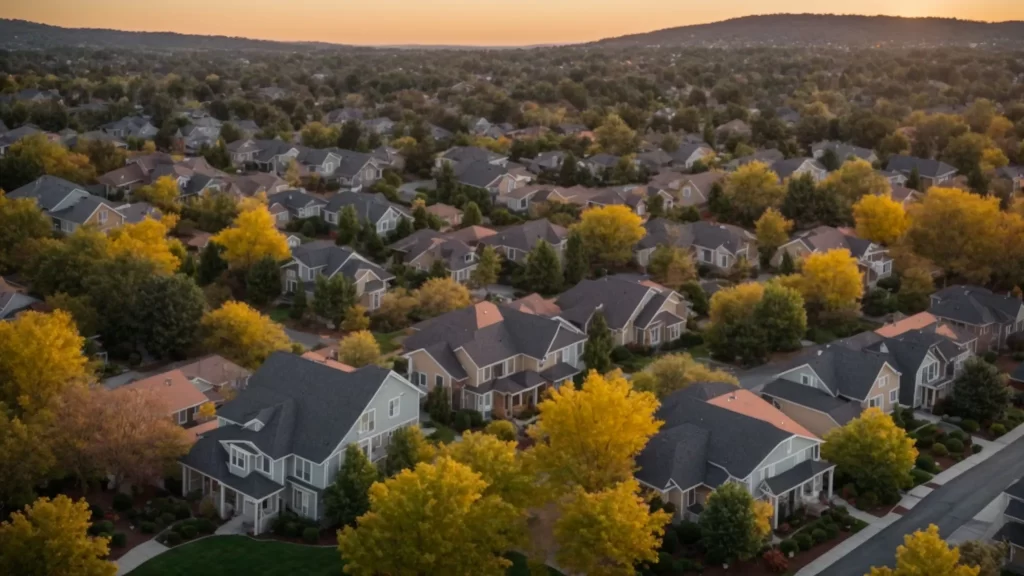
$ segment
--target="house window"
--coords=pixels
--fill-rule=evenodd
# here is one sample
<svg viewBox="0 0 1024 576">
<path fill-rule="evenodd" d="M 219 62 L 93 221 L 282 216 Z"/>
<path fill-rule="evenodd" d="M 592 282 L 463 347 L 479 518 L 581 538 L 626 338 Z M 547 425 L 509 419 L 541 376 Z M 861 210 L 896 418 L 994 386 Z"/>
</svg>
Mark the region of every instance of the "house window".
<svg viewBox="0 0 1024 576">
<path fill-rule="evenodd" d="M 713 262 L 713 256 L 712 251 L 704 248 L 701 248 L 699 252 L 701 261 L 709 263 Z"/>
<path fill-rule="evenodd" d="M 389 400 L 388 408 L 389 418 L 393 418 L 398 416 L 400 412 L 400 398 L 395 398 Z"/>
<path fill-rule="evenodd" d="M 306 482 L 311 482 L 312 463 L 296 456 L 294 459 L 294 476 Z"/>
<path fill-rule="evenodd" d="M 719 254 L 718 257 L 718 266 L 722 268 L 724 268 L 728 266 L 728 256 L 725 254 Z"/>
<path fill-rule="evenodd" d="M 178 424 L 183 424 L 187 423 L 188 419 L 188 410 L 182 410 L 177 413 L 177 418 Z"/>
<path fill-rule="evenodd" d="M 236 448 L 232 448 L 231 453 L 231 458 L 230 463 L 234 466 L 245 469 L 246 467 L 246 460 L 244 451 Z"/>
<path fill-rule="evenodd" d="M 885 388 L 888 384 L 888 375 L 883 375 L 878 378 L 876 382 L 876 386 L 880 388 Z"/>
<path fill-rule="evenodd" d="M 937 379 L 939 375 L 939 363 L 933 362 L 926 367 L 925 372 L 925 382 L 931 382 Z"/>
<path fill-rule="evenodd" d="M 882 268 L 883 274 L 889 274 L 891 273 L 892 265 L 892 261 L 885 261 L 883 264 Z"/>
<path fill-rule="evenodd" d="M 512 248 L 507 248 L 506 250 L 508 259 L 514 261 L 516 260 L 516 249 Z"/>
<path fill-rule="evenodd" d="M 668 330 L 669 339 L 673 341 L 679 338 L 681 329 L 681 324 L 676 324 L 669 327 Z"/>
<path fill-rule="evenodd" d="M 683 188 L 683 197 L 686 198 L 690 198 L 691 194 L 691 186 L 687 186 Z"/>
<path fill-rule="evenodd" d="M 898 389 L 894 389 L 889 392 L 889 400 L 890 404 L 896 404 L 898 401 Z"/>
<path fill-rule="evenodd" d="M 375 409 L 371 409 L 364 413 L 363 413 L 360 419 L 360 433 L 373 432 L 375 429 Z"/>
<path fill-rule="evenodd" d="M 435 375 L 435 386 L 438 387 L 443 387 L 445 383 L 443 375 L 437 374 L 439 375 Z"/>
<path fill-rule="evenodd" d="M 293 502 L 292 504 L 293 510 L 303 516 L 308 516 L 310 512 L 309 507 L 309 495 L 304 491 L 297 488 L 293 487 Z"/>
<path fill-rule="evenodd" d="M 506 374 L 505 363 L 503 362 L 494 366 L 493 368 L 494 378 L 500 378 Z"/>
<path fill-rule="evenodd" d="M 801 374 L 800 376 L 800 380 L 801 384 L 811 386 L 813 382 L 813 379 L 810 375 L 806 374 Z"/>
<path fill-rule="evenodd" d="M 883 396 L 876 396 L 868 399 L 868 408 L 881 408 L 883 400 Z"/>
<path fill-rule="evenodd" d="M 100 224 L 104 224 L 106 223 L 108 218 L 108 214 L 106 210 L 101 210 L 98 215 L 98 220 Z"/>
<path fill-rule="evenodd" d="M 661 332 L 660 326 L 650 331 L 651 332 L 650 344 L 653 345 L 651 346 L 660 344 Z"/>
<path fill-rule="evenodd" d="M 272 462 L 270 458 L 262 455 L 258 455 L 256 461 L 256 465 L 259 470 L 267 474 L 271 474 Z"/>
</svg>

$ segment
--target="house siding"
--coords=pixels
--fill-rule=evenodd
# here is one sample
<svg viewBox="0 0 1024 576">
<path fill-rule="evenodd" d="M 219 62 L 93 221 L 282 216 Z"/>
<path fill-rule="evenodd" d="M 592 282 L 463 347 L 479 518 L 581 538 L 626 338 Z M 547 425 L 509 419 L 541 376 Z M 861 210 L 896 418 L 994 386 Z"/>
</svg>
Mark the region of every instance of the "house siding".
<svg viewBox="0 0 1024 576">
<path fill-rule="evenodd" d="M 786 400 L 773 397 L 775 403 L 783 414 L 789 417 L 815 435 L 820 437 L 833 428 L 838 426 L 834 419 L 824 413 L 790 402 Z"/>
<path fill-rule="evenodd" d="M 882 410 L 888 413 L 893 411 L 898 404 L 898 396 L 900 375 L 887 364 L 886 364 L 876 377 L 875 383 L 872 387 L 862 405 L 863 409 L 867 409 L 871 398 L 882 395 Z M 890 402 L 890 392 L 896 390 L 897 402 Z M 884 377 L 887 379 L 883 384 L 880 380 Z"/>
</svg>

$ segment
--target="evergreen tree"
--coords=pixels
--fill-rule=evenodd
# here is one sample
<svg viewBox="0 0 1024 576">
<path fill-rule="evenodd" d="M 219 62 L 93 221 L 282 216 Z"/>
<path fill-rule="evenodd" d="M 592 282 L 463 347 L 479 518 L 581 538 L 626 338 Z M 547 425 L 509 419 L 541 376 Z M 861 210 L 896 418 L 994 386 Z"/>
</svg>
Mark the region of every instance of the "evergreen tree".
<svg viewBox="0 0 1024 576">
<path fill-rule="evenodd" d="M 429 222 L 430 221 L 429 216 L 423 204 L 418 204 L 413 210 L 413 224 L 414 230 L 421 230 L 430 227 Z"/>
<path fill-rule="evenodd" d="M 332 525 L 354 525 L 357 518 L 369 511 L 369 488 L 380 479 L 380 473 L 356 443 L 352 443 L 346 448 L 344 461 L 333 482 L 324 492 L 325 514 Z"/>
<path fill-rule="evenodd" d="M 361 253 L 374 261 L 380 261 L 385 257 L 386 249 L 384 242 L 378 233 L 376 227 L 367 220 L 363 225 L 360 236 Z"/>
<path fill-rule="evenodd" d="M 920 175 L 918 170 L 915 165 L 911 171 L 906 183 L 906 187 L 919 191 L 921 191 L 922 184 L 920 179 Z"/>
<path fill-rule="evenodd" d="M 724 190 L 720 182 L 715 182 L 710 189 L 708 197 L 708 208 L 711 213 L 721 220 L 729 220 L 731 213 L 731 207 L 728 199 L 725 195 Z"/>
<path fill-rule="evenodd" d="M 348 205 L 343 208 L 339 214 L 338 230 L 336 240 L 336 245 L 351 245 L 355 240 L 360 231 L 360 226 L 358 216 L 354 206 Z"/>
<path fill-rule="evenodd" d="M 182 261 L 181 265 L 178 272 L 194 279 L 197 274 L 197 265 L 196 260 L 193 254 L 189 253 Z"/>
<path fill-rule="evenodd" d="M 570 151 L 565 154 L 563 159 L 558 178 L 558 184 L 567 187 L 575 186 L 578 182 L 578 172 L 577 159 L 573 153 Z"/>
<path fill-rule="evenodd" d="M 193 280 L 181 274 L 171 276 L 153 275 L 143 284 L 136 304 L 138 308 L 132 313 L 140 319 L 140 342 L 150 354 L 163 358 L 184 358 L 193 346 L 198 332 L 205 305 L 205 299 L 203 293 Z"/>
<path fill-rule="evenodd" d="M 309 309 L 309 305 L 306 292 L 305 287 L 300 285 L 293 295 L 293 299 L 289 311 L 289 316 L 293 319 L 300 322 L 304 321 Z"/>
<path fill-rule="evenodd" d="M 197 273 L 199 286 L 205 286 L 210 284 L 217 280 L 227 268 L 227 263 L 221 256 L 223 249 L 221 246 L 213 242 L 209 242 L 200 255 L 199 267 Z"/>
<path fill-rule="evenodd" d="M 840 159 L 836 155 L 835 151 L 831 149 L 826 149 L 819 162 L 830 172 L 835 171 L 842 163 Z"/>
<path fill-rule="evenodd" d="M 281 293 L 281 286 L 280 269 L 277 262 L 273 258 L 265 257 L 254 264 L 246 273 L 246 293 L 247 301 L 254 306 L 261 307 L 269 303 Z"/>
<path fill-rule="evenodd" d="M 588 370 L 594 370 L 601 374 L 606 373 L 612 369 L 611 352 L 614 346 L 612 335 L 602 312 L 596 311 L 591 319 L 587 332 L 588 336 L 583 355 L 583 360 Z"/>
<path fill-rule="evenodd" d="M 563 280 L 561 265 L 557 254 L 547 241 L 541 240 L 527 256 L 524 271 L 524 281 L 529 289 L 546 295 L 558 293 L 561 289 Z"/>
<path fill-rule="evenodd" d="M 428 273 L 428 278 L 447 278 L 451 276 L 450 272 L 444 260 L 440 259 L 434 260 Z"/>
<path fill-rule="evenodd" d="M 576 232 L 571 232 L 567 242 L 565 254 L 565 267 L 564 271 L 565 279 L 565 285 L 573 287 L 589 275 L 589 259 L 584 246 L 581 236 Z"/>
<path fill-rule="evenodd" d="M 479 206 L 474 202 L 468 202 L 465 206 L 463 210 L 462 226 L 466 227 L 470 226 L 479 225 L 482 223 L 482 215 Z"/>
<path fill-rule="evenodd" d="M 313 309 L 317 316 L 330 322 L 336 327 L 340 327 L 344 319 L 345 311 L 356 303 L 356 288 L 343 274 L 336 274 L 329 279 L 322 275 L 317 276 L 314 291 Z"/>
<path fill-rule="evenodd" d="M 953 413 L 964 418 L 969 418 L 978 422 L 999 420 L 1005 411 L 1012 393 L 1007 385 L 1005 376 L 993 365 L 980 358 L 974 357 L 965 362 L 963 372 L 954 380 L 952 403 Z"/>
<path fill-rule="evenodd" d="M 796 272 L 796 268 L 795 263 L 789 251 L 783 251 L 783 255 L 780 264 L 779 270 L 780 274 L 785 275 L 792 274 Z"/>
<path fill-rule="evenodd" d="M 498 281 L 501 270 L 501 262 L 500 257 L 492 246 L 484 246 L 479 255 L 479 259 L 476 267 L 471 274 L 470 281 L 471 285 L 476 288 L 483 288 Z"/>
<path fill-rule="evenodd" d="M 391 241 L 396 241 L 407 237 L 412 234 L 414 230 L 412 221 L 407 218 L 400 218 L 391 237 Z"/>
</svg>

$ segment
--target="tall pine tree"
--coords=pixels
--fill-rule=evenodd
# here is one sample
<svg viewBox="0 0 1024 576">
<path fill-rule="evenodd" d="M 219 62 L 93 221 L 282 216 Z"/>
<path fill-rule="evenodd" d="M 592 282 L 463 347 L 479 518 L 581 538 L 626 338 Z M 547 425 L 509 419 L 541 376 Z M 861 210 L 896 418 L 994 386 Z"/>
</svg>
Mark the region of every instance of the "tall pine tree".
<svg viewBox="0 0 1024 576">
<path fill-rule="evenodd" d="M 358 517 L 369 511 L 369 488 L 380 479 L 380 473 L 356 444 L 351 444 L 346 448 L 344 461 L 334 481 L 324 492 L 325 515 L 333 525 L 353 525 Z"/>
<path fill-rule="evenodd" d="M 566 286 L 574 286 L 587 277 L 589 270 L 589 261 L 581 236 L 576 232 L 571 232 L 568 238 L 565 255 L 565 262 L 564 277 Z"/>
<path fill-rule="evenodd" d="M 541 240 L 527 256 L 525 264 L 524 279 L 529 289 L 547 295 L 558 293 L 561 289 L 563 280 L 561 265 L 557 254 L 547 241 Z"/>
<path fill-rule="evenodd" d="M 342 208 L 339 214 L 338 231 L 336 241 L 336 245 L 351 245 L 355 240 L 360 231 L 360 225 L 357 212 L 354 206 L 349 205 Z"/>
<path fill-rule="evenodd" d="M 611 352 L 614 346 L 612 335 L 602 312 L 596 311 L 591 319 L 587 332 L 588 336 L 583 355 L 583 360 L 588 370 L 594 370 L 603 375 L 612 369 Z"/>
<path fill-rule="evenodd" d="M 220 245 L 213 242 L 209 242 L 202 252 L 197 273 L 199 286 L 205 286 L 216 281 L 227 268 L 227 263 L 221 256 L 223 249 Z"/>
</svg>

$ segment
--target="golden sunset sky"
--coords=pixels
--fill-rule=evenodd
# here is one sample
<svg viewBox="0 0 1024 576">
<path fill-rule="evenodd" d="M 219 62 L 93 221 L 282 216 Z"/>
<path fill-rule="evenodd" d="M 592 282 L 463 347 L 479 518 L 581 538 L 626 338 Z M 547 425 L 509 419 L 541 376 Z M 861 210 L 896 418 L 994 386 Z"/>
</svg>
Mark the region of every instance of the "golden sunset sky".
<svg viewBox="0 0 1024 576">
<path fill-rule="evenodd" d="M 750 14 L 819 12 L 829 4 L 818 0 L 731 0 L 724 2 L 701 0 L 183 0 L 161 1 L 133 0 L 0 0 L 0 18 L 15 18 L 68 27 L 111 28 L 138 31 L 167 31 L 291 41 L 318 41 L 366 45 L 412 44 L 513 45 L 580 42 L 689 24 L 706 23 Z M 836 8 L 864 13 L 914 17 L 932 16 L 991 21 L 1024 20 L 1024 0 L 863 0 Z"/>
</svg>

